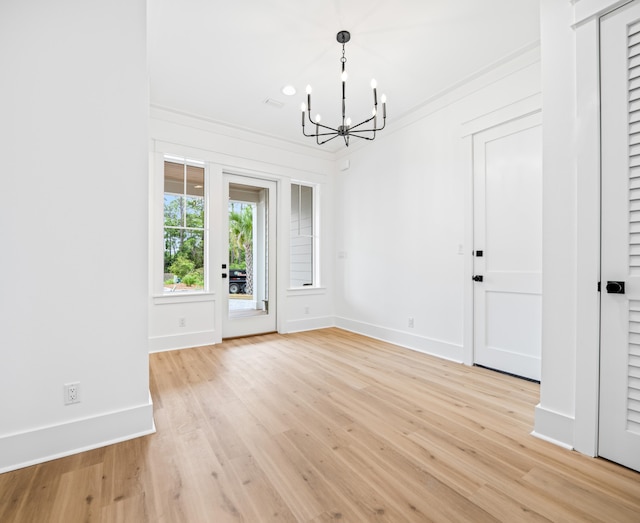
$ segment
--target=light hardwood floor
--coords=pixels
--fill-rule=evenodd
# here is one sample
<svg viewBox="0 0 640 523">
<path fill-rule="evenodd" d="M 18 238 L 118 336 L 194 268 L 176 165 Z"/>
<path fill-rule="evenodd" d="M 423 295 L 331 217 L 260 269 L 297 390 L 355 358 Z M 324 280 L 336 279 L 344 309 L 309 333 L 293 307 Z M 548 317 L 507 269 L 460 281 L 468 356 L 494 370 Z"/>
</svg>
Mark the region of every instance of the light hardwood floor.
<svg viewBox="0 0 640 523">
<path fill-rule="evenodd" d="M 276 334 L 227 341 L 220 345 L 151 355 L 151 382 L 157 434 L 0 475 L 0 522 L 159 522 L 296 521 L 300 522 L 555 521 L 640 522 L 640 474 L 606 461 L 567 451 L 531 436 L 534 407 L 539 399 L 539 385 L 478 368 L 466 367 L 336 329 L 281 336 Z"/>
</svg>

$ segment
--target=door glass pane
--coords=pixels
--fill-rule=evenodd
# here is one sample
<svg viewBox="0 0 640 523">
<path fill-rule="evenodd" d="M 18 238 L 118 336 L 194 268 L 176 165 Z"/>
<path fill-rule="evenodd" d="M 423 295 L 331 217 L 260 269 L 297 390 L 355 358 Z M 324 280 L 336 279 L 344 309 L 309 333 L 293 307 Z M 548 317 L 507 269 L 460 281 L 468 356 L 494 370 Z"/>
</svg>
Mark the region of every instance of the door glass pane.
<svg viewBox="0 0 640 523">
<path fill-rule="evenodd" d="M 229 218 L 229 288 L 229 317 L 234 319 L 268 314 L 268 189 L 230 183 Z"/>
</svg>

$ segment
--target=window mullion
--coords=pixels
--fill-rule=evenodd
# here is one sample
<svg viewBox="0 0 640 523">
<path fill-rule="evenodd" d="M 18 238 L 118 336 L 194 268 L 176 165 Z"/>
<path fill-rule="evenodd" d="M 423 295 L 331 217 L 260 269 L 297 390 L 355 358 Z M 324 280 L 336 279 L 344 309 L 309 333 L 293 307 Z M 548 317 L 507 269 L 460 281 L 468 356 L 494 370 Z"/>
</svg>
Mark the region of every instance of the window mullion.
<svg viewBox="0 0 640 523">
<path fill-rule="evenodd" d="M 183 204 L 182 211 L 182 219 L 183 223 L 182 224 L 183 228 L 186 228 L 187 224 L 186 216 L 187 214 L 187 200 L 186 202 L 187 194 L 187 165 L 185 160 L 183 167 L 183 187 L 182 200 Z"/>
<path fill-rule="evenodd" d="M 301 231 L 302 211 L 302 185 L 298 183 L 298 236 L 301 236 Z"/>
</svg>

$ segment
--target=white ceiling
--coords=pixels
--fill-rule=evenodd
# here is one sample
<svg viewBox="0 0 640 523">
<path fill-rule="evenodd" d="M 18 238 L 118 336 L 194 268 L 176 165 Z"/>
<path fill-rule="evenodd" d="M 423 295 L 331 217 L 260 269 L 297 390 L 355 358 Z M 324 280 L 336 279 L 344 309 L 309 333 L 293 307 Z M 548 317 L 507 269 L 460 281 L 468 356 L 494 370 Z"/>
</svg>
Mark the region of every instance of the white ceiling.
<svg viewBox="0 0 640 523">
<path fill-rule="evenodd" d="M 347 72 L 347 114 L 356 123 L 370 115 L 372 105 L 371 78 L 377 79 L 379 95 L 386 93 L 389 124 L 441 93 L 506 58 L 534 46 L 539 40 L 539 0 L 148 0 L 148 27 L 150 90 L 152 104 L 292 141 L 309 145 L 313 139 L 302 137 L 300 105 L 307 98 L 304 92 L 307 84 L 313 85 L 312 111 L 321 113 L 323 123 L 337 127 L 341 114 L 340 61 L 342 47 L 336 40 L 336 33 L 343 29 L 351 32 L 351 41 L 346 44 Z M 285 84 L 292 84 L 299 93 L 288 98 L 280 91 Z M 264 103 L 267 98 L 284 104 L 280 109 Z M 322 147 L 345 147 L 336 140 Z"/>
</svg>

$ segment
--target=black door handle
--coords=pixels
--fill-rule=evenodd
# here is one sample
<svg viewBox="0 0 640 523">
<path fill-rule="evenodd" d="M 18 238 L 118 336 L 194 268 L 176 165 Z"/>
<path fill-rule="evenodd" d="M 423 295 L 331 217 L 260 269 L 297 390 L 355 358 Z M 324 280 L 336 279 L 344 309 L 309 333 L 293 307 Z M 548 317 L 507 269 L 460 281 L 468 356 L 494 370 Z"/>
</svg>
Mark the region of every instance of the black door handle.
<svg viewBox="0 0 640 523">
<path fill-rule="evenodd" d="M 625 294 L 625 282 L 623 281 L 608 281 L 606 287 L 607 293 L 620 294 Z"/>
<path fill-rule="evenodd" d="M 483 282 L 483 276 L 481 275 L 474 275 L 472 279 L 477 282 Z"/>
</svg>

